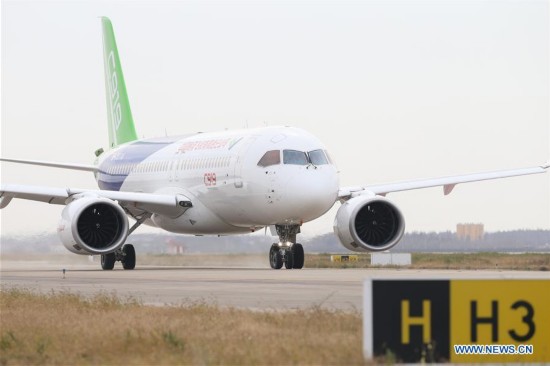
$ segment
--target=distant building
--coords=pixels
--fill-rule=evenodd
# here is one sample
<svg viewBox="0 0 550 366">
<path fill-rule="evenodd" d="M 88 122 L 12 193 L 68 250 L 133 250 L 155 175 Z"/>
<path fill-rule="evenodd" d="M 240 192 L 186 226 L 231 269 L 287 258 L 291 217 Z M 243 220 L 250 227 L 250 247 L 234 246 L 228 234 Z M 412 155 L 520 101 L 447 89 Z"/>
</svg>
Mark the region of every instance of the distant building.
<svg viewBox="0 0 550 366">
<path fill-rule="evenodd" d="M 465 224 L 457 224 L 456 235 L 460 239 L 467 239 L 472 241 L 479 240 L 483 239 L 484 235 L 484 224 L 479 224 L 467 223 Z"/>
</svg>

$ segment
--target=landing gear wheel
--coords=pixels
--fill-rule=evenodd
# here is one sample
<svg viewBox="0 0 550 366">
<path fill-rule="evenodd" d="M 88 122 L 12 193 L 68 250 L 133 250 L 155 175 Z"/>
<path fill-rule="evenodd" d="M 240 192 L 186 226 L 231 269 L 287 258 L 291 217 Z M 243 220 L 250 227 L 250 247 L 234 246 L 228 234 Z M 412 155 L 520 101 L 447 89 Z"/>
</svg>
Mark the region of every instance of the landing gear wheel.
<svg viewBox="0 0 550 366">
<path fill-rule="evenodd" d="M 279 248 L 278 245 L 274 244 L 271 247 L 269 255 L 270 264 L 271 268 L 276 269 L 281 269 L 283 265 L 283 259 Z"/>
<path fill-rule="evenodd" d="M 293 269 L 302 269 L 304 265 L 304 259 L 305 259 L 303 246 L 297 243 L 292 246 Z"/>
<path fill-rule="evenodd" d="M 109 254 L 105 254 L 101 255 L 101 266 L 103 270 L 112 270 L 114 267 L 116 260 L 116 258 L 115 253 L 107 253 Z"/>
<path fill-rule="evenodd" d="M 123 246 L 122 251 L 124 255 L 121 260 L 124 269 L 127 270 L 132 270 L 135 268 L 136 260 L 136 256 L 134 246 L 131 244 L 127 244 Z"/>
<path fill-rule="evenodd" d="M 293 252 L 291 249 L 287 249 L 285 252 L 285 268 L 288 269 L 292 269 L 293 267 Z"/>
</svg>

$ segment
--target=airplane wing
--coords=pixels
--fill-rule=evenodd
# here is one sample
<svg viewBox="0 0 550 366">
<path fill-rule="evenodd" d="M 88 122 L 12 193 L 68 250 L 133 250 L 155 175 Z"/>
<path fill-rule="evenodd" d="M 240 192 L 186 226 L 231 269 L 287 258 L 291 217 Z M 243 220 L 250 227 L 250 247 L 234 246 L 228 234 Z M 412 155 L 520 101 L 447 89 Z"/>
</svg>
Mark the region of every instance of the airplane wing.
<svg viewBox="0 0 550 366">
<path fill-rule="evenodd" d="M 23 199 L 62 205 L 69 203 L 72 199 L 81 195 L 101 197 L 117 201 L 123 208 L 132 209 L 133 208 L 147 212 L 171 215 L 181 213 L 192 206 L 191 200 L 185 196 L 180 194 L 162 194 L 114 191 L 65 188 L 58 188 L 38 186 L 18 185 L 2 185 L 0 188 L 0 209 L 5 208 L 13 198 Z"/>
<path fill-rule="evenodd" d="M 349 187 L 344 187 L 339 190 L 339 199 L 346 200 L 360 195 L 371 194 L 380 195 L 384 196 L 389 193 L 403 191 L 426 188 L 441 186 L 443 187 L 444 195 L 449 195 L 457 184 L 519 176 L 525 175 L 545 173 L 550 166 L 550 162 L 543 165 L 525 168 L 477 173 L 473 174 L 452 176 L 436 178 L 424 179 L 383 184 Z"/>
<path fill-rule="evenodd" d="M 32 165 L 52 167 L 84 171 L 89 171 L 96 172 L 98 169 L 98 167 L 94 165 L 62 163 L 58 162 L 52 162 L 36 160 L 11 159 L 7 158 L 0 158 L 0 161 L 16 163 L 27 164 Z"/>
</svg>

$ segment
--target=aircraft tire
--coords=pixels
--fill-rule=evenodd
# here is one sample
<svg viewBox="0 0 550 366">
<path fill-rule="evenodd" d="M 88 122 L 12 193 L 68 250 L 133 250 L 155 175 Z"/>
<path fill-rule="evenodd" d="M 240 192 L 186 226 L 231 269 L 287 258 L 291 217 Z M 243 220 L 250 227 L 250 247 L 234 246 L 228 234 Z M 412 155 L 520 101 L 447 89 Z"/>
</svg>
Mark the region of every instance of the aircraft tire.
<svg viewBox="0 0 550 366">
<path fill-rule="evenodd" d="M 276 245 L 278 244 L 273 244 L 270 249 L 269 255 L 269 259 L 271 268 L 276 269 L 281 269 L 283 265 L 283 259 L 278 246 Z"/>
<path fill-rule="evenodd" d="M 107 253 L 109 254 L 105 254 L 101 255 L 101 266 L 103 270 L 112 270 L 114 267 L 116 260 L 116 258 L 115 253 Z"/>
<path fill-rule="evenodd" d="M 293 268 L 296 269 L 302 269 L 304 265 L 305 256 L 304 254 L 304 250 L 302 245 L 298 243 L 297 243 L 292 246 Z"/>
<path fill-rule="evenodd" d="M 293 267 L 294 258 L 293 257 L 293 253 L 291 249 L 287 249 L 285 252 L 285 259 L 284 264 L 286 269 L 292 269 Z"/>
<path fill-rule="evenodd" d="M 136 255 L 134 246 L 131 244 L 127 244 L 123 246 L 122 250 L 125 255 L 124 256 L 121 261 L 124 269 L 127 270 L 132 270 L 135 268 L 136 260 Z"/>
</svg>

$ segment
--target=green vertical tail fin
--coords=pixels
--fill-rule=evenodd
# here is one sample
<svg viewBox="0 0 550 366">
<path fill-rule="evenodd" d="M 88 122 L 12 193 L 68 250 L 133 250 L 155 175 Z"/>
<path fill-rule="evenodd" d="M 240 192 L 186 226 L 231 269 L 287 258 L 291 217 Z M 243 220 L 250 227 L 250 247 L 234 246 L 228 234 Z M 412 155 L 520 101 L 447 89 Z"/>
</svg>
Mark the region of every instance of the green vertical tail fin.
<svg viewBox="0 0 550 366">
<path fill-rule="evenodd" d="M 104 65 L 108 118 L 109 143 L 109 147 L 112 148 L 124 143 L 136 140 L 137 136 L 130 107 L 122 70 L 115 39 L 113 28 L 110 20 L 106 17 L 102 17 Z"/>
</svg>

